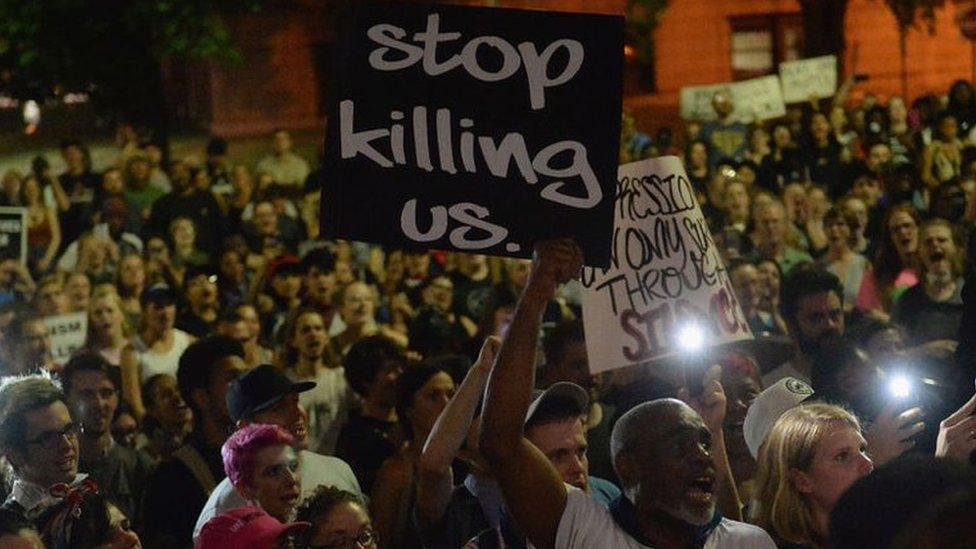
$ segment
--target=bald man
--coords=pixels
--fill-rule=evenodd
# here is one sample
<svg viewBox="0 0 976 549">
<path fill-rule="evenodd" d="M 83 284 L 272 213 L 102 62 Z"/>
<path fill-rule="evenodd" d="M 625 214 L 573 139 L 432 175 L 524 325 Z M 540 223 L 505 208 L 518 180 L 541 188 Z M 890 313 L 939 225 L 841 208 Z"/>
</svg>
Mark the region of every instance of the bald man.
<svg viewBox="0 0 976 549">
<path fill-rule="evenodd" d="M 715 512 L 716 463 L 728 460 L 713 460 L 712 445 L 725 456 L 720 434 L 714 437 L 699 414 L 678 400 L 665 399 L 643 404 L 624 414 L 615 426 L 611 439 L 612 458 L 624 492 L 608 509 L 592 501 L 583 491 L 567 486 L 547 458 L 523 434 L 523 424 L 534 384 L 534 356 L 542 314 L 559 285 L 577 277 L 582 267 L 582 254 L 574 241 L 560 240 L 537 243 L 531 275 L 517 306 L 515 315 L 492 371 L 486 395 L 480 443 L 481 451 L 499 480 L 507 508 L 520 531 L 538 548 L 618 547 L 623 548 L 658 547 L 775 548 L 773 541 L 760 528 L 723 518 Z M 708 406 L 710 422 L 724 415 L 724 398 Z M 707 387 L 722 389 L 713 378 Z"/>
</svg>

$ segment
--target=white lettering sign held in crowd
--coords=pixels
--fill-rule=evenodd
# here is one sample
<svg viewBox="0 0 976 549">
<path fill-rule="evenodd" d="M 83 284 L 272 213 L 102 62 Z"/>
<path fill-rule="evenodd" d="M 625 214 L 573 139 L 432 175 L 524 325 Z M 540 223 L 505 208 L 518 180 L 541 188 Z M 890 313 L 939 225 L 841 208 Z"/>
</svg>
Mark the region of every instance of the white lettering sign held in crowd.
<svg viewBox="0 0 976 549">
<path fill-rule="evenodd" d="M 783 98 L 786 103 L 808 102 L 811 98 L 825 98 L 833 96 L 836 92 L 838 79 L 837 70 L 837 60 L 834 55 L 818 57 L 780 63 L 779 72 L 782 83 Z"/>
<path fill-rule="evenodd" d="M 623 57 L 623 17 L 459 6 L 351 3 L 336 26 L 334 101 L 330 107 L 325 164 L 329 180 L 322 197 L 322 229 L 325 236 L 418 248 L 446 249 L 529 258 L 536 240 L 570 236 L 578 241 L 589 265 L 607 265 L 619 140 Z"/>
<path fill-rule="evenodd" d="M 85 311 L 60 315 L 44 317 L 43 321 L 49 331 L 51 354 L 54 363 L 62 365 L 68 361 L 74 352 L 84 347 L 87 334 L 88 322 L 88 317 Z"/>
<path fill-rule="evenodd" d="M 27 251 L 27 237 L 26 208 L 18 207 L 0 207 L 0 260 L 15 259 L 26 265 Z"/>
<path fill-rule="evenodd" d="M 619 169 L 610 269 L 584 267 L 581 279 L 583 286 L 583 317 L 591 371 L 595 373 L 670 357 L 678 353 L 678 333 L 689 325 L 698 326 L 709 346 L 752 338 L 719 253 L 680 160 L 669 156 L 627 164 Z"/>
<path fill-rule="evenodd" d="M 686 87 L 681 89 L 681 115 L 684 120 L 712 121 L 717 117 L 712 106 L 712 98 L 716 92 L 724 90 L 730 94 L 734 107 L 732 119 L 747 123 L 781 117 L 787 114 L 778 77 L 773 75 L 731 83 Z"/>
</svg>

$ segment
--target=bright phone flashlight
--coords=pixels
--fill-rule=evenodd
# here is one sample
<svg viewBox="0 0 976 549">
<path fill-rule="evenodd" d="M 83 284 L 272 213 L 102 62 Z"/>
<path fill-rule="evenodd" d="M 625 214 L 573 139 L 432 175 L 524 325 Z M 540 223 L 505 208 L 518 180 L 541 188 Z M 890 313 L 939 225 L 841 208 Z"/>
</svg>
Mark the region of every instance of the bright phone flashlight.
<svg viewBox="0 0 976 549">
<path fill-rule="evenodd" d="M 704 334 L 701 328 L 696 323 L 690 323 L 681 327 L 677 334 L 677 343 L 684 351 L 691 352 L 698 352 L 704 345 Z"/>
<path fill-rule="evenodd" d="M 905 398 L 911 395 L 912 389 L 912 384 L 910 380 L 903 376 L 895 376 L 889 382 L 889 390 L 891 395 L 896 398 Z"/>
</svg>

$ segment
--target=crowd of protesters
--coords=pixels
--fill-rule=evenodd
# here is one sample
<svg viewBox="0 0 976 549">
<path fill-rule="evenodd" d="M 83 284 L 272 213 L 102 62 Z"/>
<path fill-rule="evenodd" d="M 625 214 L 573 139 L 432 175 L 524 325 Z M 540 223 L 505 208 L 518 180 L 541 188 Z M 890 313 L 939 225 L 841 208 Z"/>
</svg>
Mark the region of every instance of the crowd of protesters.
<svg viewBox="0 0 976 549">
<path fill-rule="evenodd" d="M 580 249 L 568 240 L 538 242 L 532 261 L 322 239 L 317 215 L 326 174 L 293 151 L 288 132 L 275 132 L 268 155 L 256 162 L 228 155 L 228 142 L 211 138 L 202 161 L 167 157 L 166 147 L 125 131 L 115 160 L 95 169 L 82 142 L 64 141 L 61 174 L 43 157 L 3 175 L 0 204 L 26 210 L 27 259 L 0 262 L 0 452 L 3 468 L 0 546 L 49 547 L 385 547 L 966 547 L 975 533 L 967 520 L 976 506 L 976 479 L 968 467 L 976 442 L 976 305 L 965 284 L 976 257 L 976 94 L 970 82 L 956 82 L 944 96 L 849 100 L 850 80 L 832 100 L 791 107 L 784 120 L 742 124 L 728 95 L 715 94 L 715 121 L 689 122 L 678 143 L 666 129 L 648 138 L 625 119 L 620 161 L 677 153 L 682 157 L 754 340 L 707 352 L 690 380 L 688 360 L 662 362 L 592 376 L 587 350 L 581 321 Z M 62 362 L 54 360 L 46 317 L 87 313 L 86 345 Z"/>
</svg>

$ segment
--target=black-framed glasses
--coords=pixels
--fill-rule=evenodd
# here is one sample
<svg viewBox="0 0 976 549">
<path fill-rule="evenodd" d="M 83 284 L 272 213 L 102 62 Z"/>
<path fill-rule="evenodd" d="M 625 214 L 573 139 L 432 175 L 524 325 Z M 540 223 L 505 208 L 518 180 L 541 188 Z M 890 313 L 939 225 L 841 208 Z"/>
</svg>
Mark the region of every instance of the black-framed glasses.
<svg viewBox="0 0 976 549">
<path fill-rule="evenodd" d="M 72 440 L 77 437 L 79 430 L 79 425 L 71 421 L 63 428 L 59 430 L 46 432 L 33 439 L 24 440 L 26 444 L 36 444 L 47 450 L 51 450 L 56 449 L 62 438 L 66 438 Z"/>
<path fill-rule="evenodd" d="M 343 538 L 328 542 L 324 544 L 310 547 L 310 549 L 367 549 L 375 546 L 379 539 L 378 534 L 371 528 L 368 527 L 363 530 L 354 538 Z"/>
</svg>

